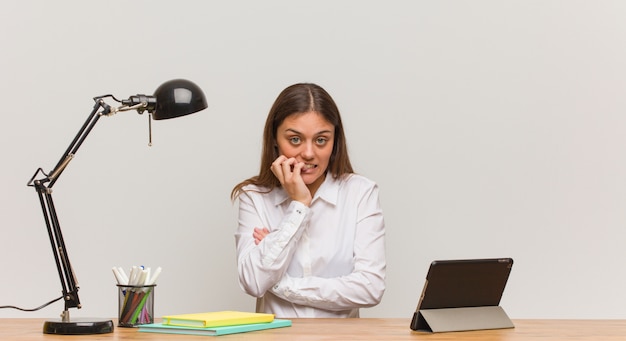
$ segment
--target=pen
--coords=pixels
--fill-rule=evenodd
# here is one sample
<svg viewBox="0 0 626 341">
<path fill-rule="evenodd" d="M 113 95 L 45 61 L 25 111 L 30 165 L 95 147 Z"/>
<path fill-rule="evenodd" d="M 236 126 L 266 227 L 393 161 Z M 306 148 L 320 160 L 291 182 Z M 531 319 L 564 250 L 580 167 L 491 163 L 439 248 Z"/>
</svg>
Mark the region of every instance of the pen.
<svg viewBox="0 0 626 341">
<path fill-rule="evenodd" d="M 156 284 L 156 281 L 162 271 L 162 268 L 158 266 L 154 273 L 150 279 L 147 284 L 149 285 L 153 285 Z"/>
<path fill-rule="evenodd" d="M 127 285 L 129 283 L 129 279 L 122 267 L 117 267 L 118 271 L 122 279 L 123 283 Z"/>
<path fill-rule="evenodd" d="M 122 276 L 119 272 L 119 270 L 115 267 L 113 267 L 112 270 L 114 274 L 114 276 L 117 282 L 117 284 L 121 285 L 125 285 L 126 284 Z"/>
</svg>

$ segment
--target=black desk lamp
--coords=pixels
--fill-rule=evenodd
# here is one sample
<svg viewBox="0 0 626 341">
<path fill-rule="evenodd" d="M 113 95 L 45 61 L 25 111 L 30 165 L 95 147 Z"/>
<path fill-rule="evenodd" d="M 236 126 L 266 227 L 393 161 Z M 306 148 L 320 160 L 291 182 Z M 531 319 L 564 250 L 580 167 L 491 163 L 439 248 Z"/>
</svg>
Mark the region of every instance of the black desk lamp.
<svg viewBox="0 0 626 341">
<path fill-rule="evenodd" d="M 47 174 L 40 167 L 27 184 L 34 188 L 38 194 L 62 287 L 62 291 L 65 307 L 59 321 L 45 321 L 43 333 L 54 334 L 76 335 L 110 333 L 114 329 L 112 320 L 84 321 L 70 321 L 69 308 L 81 308 L 78 292 L 79 287 L 68 256 L 57 215 L 51 195 L 53 185 L 75 155 L 77 151 L 101 116 L 109 116 L 122 111 L 136 110 L 141 115 L 145 110 L 150 114 L 149 121 L 173 118 L 193 113 L 205 109 L 207 105 L 205 97 L 201 89 L 192 82 L 181 79 L 175 79 L 164 83 L 155 91 L 154 95 L 140 95 L 132 96 L 125 100 L 120 101 L 111 95 L 106 95 L 94 98 L 95 104 L 93 109 L 88 118 L 53 170 Z M 104 98 L 110 98 L 122 105 L 114 109 L 104 102 Z"/>
</svg>

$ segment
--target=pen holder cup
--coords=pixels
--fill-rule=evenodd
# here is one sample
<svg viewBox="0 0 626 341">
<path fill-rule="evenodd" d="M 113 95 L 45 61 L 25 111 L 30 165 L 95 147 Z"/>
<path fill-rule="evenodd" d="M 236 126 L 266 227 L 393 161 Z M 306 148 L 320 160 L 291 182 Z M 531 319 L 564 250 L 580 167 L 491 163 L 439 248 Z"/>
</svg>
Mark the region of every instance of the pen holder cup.
<svg viewBox="0 0 626 341">
<path fill-rule="evenodd" d="M 154 291 L 156 285 L 135 286 L 129 285 L 117 285 L 118 289 L 118 327 L 133 327 L 144 324 L 154 323 Z"/>
</svg>

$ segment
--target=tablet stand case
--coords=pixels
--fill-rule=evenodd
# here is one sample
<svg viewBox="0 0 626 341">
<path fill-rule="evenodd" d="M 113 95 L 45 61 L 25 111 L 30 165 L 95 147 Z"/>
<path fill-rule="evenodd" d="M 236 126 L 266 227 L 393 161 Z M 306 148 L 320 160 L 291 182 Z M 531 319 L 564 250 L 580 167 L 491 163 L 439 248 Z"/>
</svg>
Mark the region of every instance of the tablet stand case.
<svg viewBox="0 0 626 341">
<path fill-rule="evenodd" d="M 415 312 L 411 324 L 411 329 L 420 331 L 435 332 L 444 332 L 493 329 L 514 328 L 514 325 L 505 312 L 500 306 L 483 306 L 478 307 L 443 308 L 437 309 L 425 309 Z"/>
</svg>

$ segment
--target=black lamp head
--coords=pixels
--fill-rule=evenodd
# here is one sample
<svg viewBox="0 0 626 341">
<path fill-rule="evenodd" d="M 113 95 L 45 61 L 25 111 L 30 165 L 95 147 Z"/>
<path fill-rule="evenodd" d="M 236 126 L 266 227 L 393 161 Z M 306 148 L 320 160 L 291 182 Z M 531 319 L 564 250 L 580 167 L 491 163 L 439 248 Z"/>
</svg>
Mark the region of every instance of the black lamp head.
<svg viewBox="0 0 626 341">
<path fill-rule="evenodd" d="M 153 96 L 145 95 L 136 95 L 120 102 L 124 105 L 125 110 L 135 109 L 141 114 L 145 111 L 149 112 L 155 120 L 174 118 L 190 114 L 207 108 L 207 103 L 203 92 L 197 85 L 190 81 L 183 79 L 174 79 L 166 82 L 159 86 Z"/>
<path fill-rule="evenodd" d="M 156 99 L 156 104 L 152 113 L 152 118 L 156 120 L 166 119 L 178 117 L 194 113 L 207 108 L 207 102 L 203 92 L 197 85 L 190 81 L 183 79 L 176 79 L 165 82 L 157 88 L 153 95 Z"/>
</svg>

